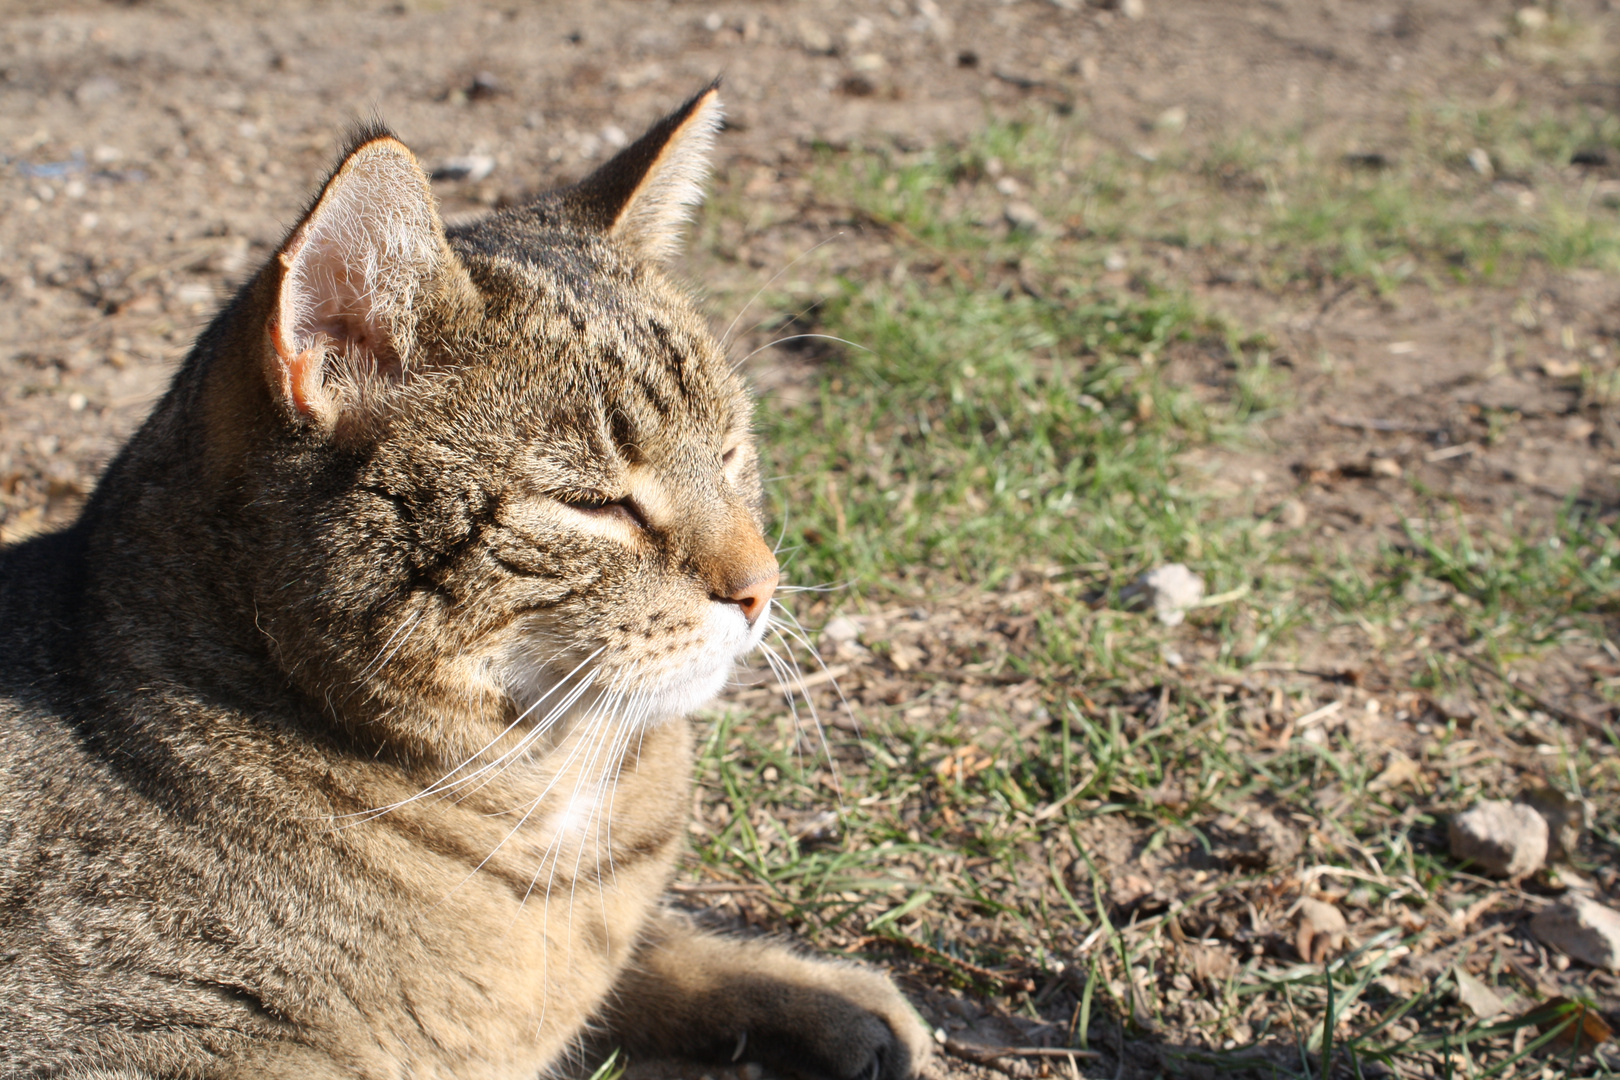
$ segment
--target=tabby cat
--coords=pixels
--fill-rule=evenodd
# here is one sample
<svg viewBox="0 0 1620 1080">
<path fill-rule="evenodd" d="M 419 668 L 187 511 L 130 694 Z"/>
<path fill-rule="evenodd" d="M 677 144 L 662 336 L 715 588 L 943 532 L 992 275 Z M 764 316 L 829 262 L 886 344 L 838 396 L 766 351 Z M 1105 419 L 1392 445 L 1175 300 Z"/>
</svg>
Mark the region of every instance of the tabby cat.
<svg viewBox="0 0 1620 1080">
<path fill-rule="evenodd" d="M 361 132 L 285 244 L 208 326 L 150 418 L 111 464 L 74 526 L 0 551 L 0 1075 L 31 1077 L 536 1077 L 592 1033 L 640 1054 L 751 1061 L 829 1080 L 905 1080 L 927 1057 L 927 1031 L 886 977 L 851 964 L 809 959 L 779 944 L 709 934 L 661 903 L 685 834 L 693 745 L 687 714 L 712 699 L 768 626 L 778 566 L 762 535 L 760 480 L 745 389 L 689 302 L 660 270 L 699 191 L 721 110 L 712 85 L 579 184 L 447 231 L 413 154 L 382 129 Z"/>
</svg>

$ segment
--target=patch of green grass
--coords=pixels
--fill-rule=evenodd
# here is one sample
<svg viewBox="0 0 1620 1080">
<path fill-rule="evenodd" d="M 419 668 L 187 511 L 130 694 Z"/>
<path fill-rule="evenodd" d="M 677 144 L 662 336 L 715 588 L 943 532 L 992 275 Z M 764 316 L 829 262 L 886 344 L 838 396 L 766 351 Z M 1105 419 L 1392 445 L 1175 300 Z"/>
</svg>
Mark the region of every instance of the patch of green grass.
<svg viewBox="0 0 1620 1080">
<path fill-rule="evenodd" d="M 1578 627 L 1602 637 L 1620 610 L 1620 532 L 1612 518 L 1572 502 L 1552 522 L 1518 523 L 1508 516 L 1489 532 L 1467 526 L 1456 511 L 1437 504 L 1429 520 L 1405 522 L 1405 541 L 1383 545 L 1374 560 L 1356 559 L 1340 554 L 1335 565 L 1319 566 L 1336 610 L 1383 622 L 1416 608 L 1438 606 L 1443 619 L 1457 624 L 1463 639 L 1506 643 L 1516 650 L 1535 649 Z"/>
<path fill-rule="evenodd" d="M 1239 409 L 1212 410 L 1161 374 L 1167 350 L 1207 347 L 1252 372 L 1256 359 L 1177 292 L 1098 290 L 1079 273 L 1085 250 L 1050 233 L 986 224 L 968 207 L 988 160 L 1035 170 L 1056 152 L 1051 140 L 1023 127 L 995 128 L 975 147 L 899 162 L 875 158 L 830 171 L 827 185 L 869 219 L 900 230 L 915 259 L 932 263 L 939 274 L 850 280 L 818 311 L 818 331 L 853 344 L 829 353 L 814 404 L 762 410 L 762 441 L 781 480 L 774 489 L 798 581 L 855 581 L 866 591 L 941 574 L 983 587 L 1019 568 L 1088 569 L 1108 581 L 1165 561 L 1192 559 L 1238 571 L 1241 530 L 1212 520 L 1200 498 L 1178 481 L 1172 463 L 1178 453 L 1261 406 L 1261 377 L 1253 377 Z M 956 216 L 938 212 L 966 184 Z"/>
<path fill-rule="evenodd" d="M 1196 498 L 1177 489 L 1169 464 L 1206 423 L 1200 409 L 1140 360 L 1197 329 L 1184 304 L 1169 299 L 1130 304 L 1041 300 L 911 284 L 897 289 L 867 284 L 828 305 L 824 326 L 859 345 L 830 364 L 816 406 L 767 415 L 764 440 L 775 460 L 792 463 L 776 493 L 802 546 L 794 575 L 824 580 L 891 581 L 934 570 L 983 584 L 1018 566 L 1087 564 L 1133 554 L 1135 563 L 1183 557 L 1202 531 Z"/>
<path fill-rule="evenodd" d="M 1320 145 L 1299 135 L 1235 135 L 1196 150 L 1167 135 L 1141 155 L 1094 143 L 1076 119 L 1057 117 L 994 125 L 970 144 L 957 150 L 893 156 L 845 168 L 844 187 L 860 187 L 860 170 L 882 175 L 852 199 L 873 218 L 901 227 L 922 253 L 950 251 L 974 266 L 983 254 L 1040 259 L 1062 245 L 1072 274 L 1095 274 L 1113 249 L 1125 251 L 1143 273 L 1164 277 L 1143 254 L 1168 248 L 1195 254 L 1225 274 L 1248 274 L 1268 289 L 1284 289 L 1347 282 L 1387 292 L 1412 279 L 1439 288 L 1458 282 L 1507 283 L 1530 266 L 1620 268 L 1620 194 L 1570 163 L 1579 153 L 1620 156 L 1620 122 L 1598 110 L 1441 102 L 1414 107 L 1408 129 L 1395 145 Z M 1026 233 L 1015 244 L 993 244 L 981 222 L 998 220 L 1009 198 L 1038 201 L 1049 228 Z"/>
<path fill-rule="evenodd" d="M 1168 1025 L 1210 1050 L 1192 1058 L 1225 1069 L 1302 1077 L 1379 1061 L 1437 1072 L 1487 1058 L 1492 1076 L 1517 1067 L 1513 1022 L 1489 1026 L 1465 1017 L 1443 980 L 1414 993 L 1384 978 L 1404 948 L 1434 946 L 1409 929 L 1480 901 L 1479 885 L 1436 846 L 1442 810 L 1481 795 L 1479 774 L 1400 772 L 1401 757 L 1336 723 L 1300 737 L 1292 726 L 1322 709 L 1320 683 L 1221 681 L 1166 665 L 1174 634 L 1121 604 L 1120 588 L 1148 567 L 1179 560 L 1199 571 L 1222 602 L 1192 615 L 1196 630 L 1220 643 L 1213 669 L 1232 672 L 1288 651 L 1297 635 L 1355 623 L 1419 651 L 1441 630 L 1499 663 L 1577 631 L 1601 637 L 1613 624 L 1620 587 L 1620 545 L 1612 522 L 1572 506 L 1551 529 L 1467 532 L 1442 511 L 1380 550 L 1304 555 L 1242 499 L 1216 500 L 1180 471 L 1189 449 L 1251 437 L 1254 423 L 1286 404 L 1263 341 L 1209 318 L 1142 255 L 1154 245 L 1224 258 L 1240 245 L 1270 287 L 1344 281 L 1387 289 L 1407 278 L 1484 280 L 1538 259 L 1603 265 L 1617 234 L 1601 220 L 1587 249 L 1558 252 L 1561 218 L 1502 198 L 1442 148 L 1375 175 L 1303 151 L 1231 145 L 1197 169 L 1166 154 L 1154 163 L 1097 150 L 1070 121 L 996 125 L 968 145 L 916 154 L 826 155 L 815 183 L 821 198 L 889 239 L 893 261 L 848 271 L 811 316 L 779 317 L 782 336 L 811 333 L 812 392 L 763 402 L 759 420 L 788 580 L 846 589 L 788 598 L 803 614 L 957 607 L 976 626 L 1006 618 L 1026 627 L 1010 646 L 940 645 L 900 692 L 852 711 L 822 693 L 820 718 L 861 730 L 824 739 L 808 715 L 724 713 L 710 730 L 698 771 L 709 802 L 695 843 L 704 874 L 735 887 L 748 919 L 790 926 L 825 947 L 900 958 L 925 967 L 931 980 L 1032 1020 L 1065 1011 L 1067 1045 L 1086 1047 L 1109 1012 L 1131 1039 Z M 1304 864 L 1381 929 L 1329 966 L 1296 962 L 1291 910 Z M 1285 865 L 1243 864 L 1230 846 L 1256 814 L 1308 830 L 1310 852 Z M 1123 916 L 1130 867 L 1163 858 L 1178 868 L 1183 891 Z M 1556 764 L 1577 791 L 1620 787 L 1613 761 L 1570 742 Z M 1425 696 L 1479 673 L 1442 653 L 1416 687 L 1385 698 L 1421 712 Z M 1474 754 L 1477 735 L 1450 721 L 1431 733 L 1424 753 L 1445 762 Z M 1008 199 L 1028 200 L 1040 219 L 1036 228 L 1008 225 Z M 1552 131 L 1524 133 L 1526 153 L 1564 153 Z M 1164 374 L 1173 363 L 1205 374 L 1203 386 Z M 768 302 L 783 314 L 801 307 L 788 288 Z M 902 672 L 894 641 L 870 646 Z M 1187 206 L 1222 192 L 1198 217 Z M 1007 692 L 973 695 L 984 679 Z"/>
<path fill-rule="evenodd" d="M 1473 536 L 1464 528 L 1439 529 L 1414 522 L 1406 526 L 1411 545 L 1408 558 L 1391 556 L 1386 568 L 1387 580 L 1404 595 L 1431 582 L 1443 583 L 1469 602 L 1462 603 L 1471 636 L 1501 636 L 1503 622 L 1514 620 L 1513 641 L 1536 646 L 1584 616 L 1600 626 L 1603 618 L 1620 614 L 1620 528 L 1589 509 L 1570 504 L 1543 535 L 1531 536 L 1509 524 L 1494 536 Z"/>
</svg>

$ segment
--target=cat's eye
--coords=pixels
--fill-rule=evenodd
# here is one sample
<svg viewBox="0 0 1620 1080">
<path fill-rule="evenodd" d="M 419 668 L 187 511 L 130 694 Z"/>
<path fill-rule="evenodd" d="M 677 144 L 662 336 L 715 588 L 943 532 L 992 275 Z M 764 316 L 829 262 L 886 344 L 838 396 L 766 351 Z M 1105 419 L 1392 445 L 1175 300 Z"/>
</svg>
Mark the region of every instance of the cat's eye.
<svg viewBox="0 0 1620 1080">
<path fill-rule="evenodd" d="M 594 517 L 611 518 L 618 518 L 636 527 L 644 530 L 648 528 L 647 520 L 631 498 L 610 499 L 605 497 L 597 498 L 565 497 L 558 500 L 571 509 Z"/>
</svg>

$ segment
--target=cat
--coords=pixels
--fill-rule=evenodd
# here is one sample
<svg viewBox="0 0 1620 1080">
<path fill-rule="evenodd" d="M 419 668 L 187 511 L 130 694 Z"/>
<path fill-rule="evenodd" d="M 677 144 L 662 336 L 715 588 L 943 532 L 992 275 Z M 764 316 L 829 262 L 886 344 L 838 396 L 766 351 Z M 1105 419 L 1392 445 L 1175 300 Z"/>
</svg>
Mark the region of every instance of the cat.
<svg viewBox="0 0 1620 1080">
<path fill-rule="evenodd" d="M 532 1077 L 565 1061 L 587 1034 L 642 1054 L 753 1062 L 826 1080 L 907 1080 L 928 1058 L 928 1031 L 889 979 L 872 969 L 705 931 L 663 902 L 685 832 L 693 749 L 688 714 L 711 700 L 767 629 L 779 567 L 763 536 L 761 483 L 747 391 L 691 304 L 662 269 L 700 192 L 721 107 L 712 84 L 580 183 L 446 231 L 422 168 L 403 144 L 379 126 L 359 132 L 286 242 L 207 327 L 149 418 L 108 467 L 74 525 L 0 553 L 0 1075 L 30 1077 Z"/>
</svg>

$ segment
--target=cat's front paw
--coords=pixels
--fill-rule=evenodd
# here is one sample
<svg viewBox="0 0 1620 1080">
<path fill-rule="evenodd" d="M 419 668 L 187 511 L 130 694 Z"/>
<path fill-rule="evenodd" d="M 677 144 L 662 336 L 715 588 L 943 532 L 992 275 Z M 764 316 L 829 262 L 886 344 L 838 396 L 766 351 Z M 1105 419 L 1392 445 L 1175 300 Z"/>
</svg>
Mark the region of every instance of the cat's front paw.
<svg viewBox="0 0 1620 1080">
<path fill-rule="evenodd" d="M 856 963 L 816 959 L 766 940 L 740 940 L 702 932 L 684 918 L 665 911 L 654 918 L 635 962 L 622 974 L 606 1017 L 610 1036 L 632 1052 L 722 1062 L 751 1061 L 811 1080 L 909 1080 L 918 1075 L 932 1051 L 930 1031 L 887 976 Z"/>
<path fill-rule="evenodd" d="M 929 1031 L 887 976 L 854 965 L 822 963 L 813 979 L 759 980 L 745 990 L 760 995 L 752 1009 L 740 1010 L 752 1014 L 752 1029 L 740 1032 L 736 1056 L 818 1080 L 909 1080 L 919 1074 L 933 1047 Z"/>
</svg>

